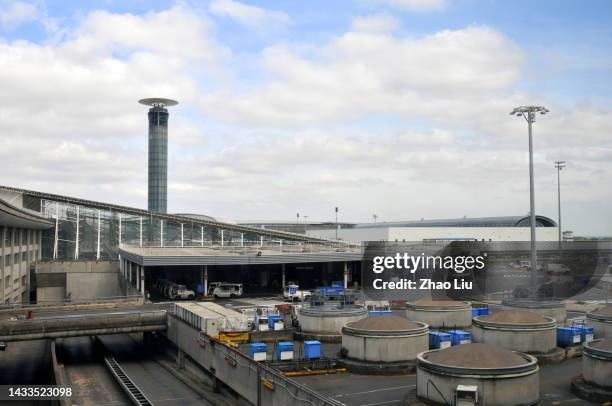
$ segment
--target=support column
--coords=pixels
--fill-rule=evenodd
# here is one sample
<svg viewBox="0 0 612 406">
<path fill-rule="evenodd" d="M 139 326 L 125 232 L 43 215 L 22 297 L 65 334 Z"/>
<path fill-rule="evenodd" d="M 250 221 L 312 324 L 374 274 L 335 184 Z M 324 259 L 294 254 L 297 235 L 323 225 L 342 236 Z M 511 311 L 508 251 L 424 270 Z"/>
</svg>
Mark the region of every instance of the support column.
<svg viewBox="0 0 612 406">
<path fill-rule="evenodd" d="M 75 245 L 74 260 L 78 260 L 79 256 L 79 252 L 80 232 L 80 206 L 76 206 L 76 226 L 75 241 Z"/>
<path fill-rule="evenodd" d="M 208 270 L 207 265 L 204 266 L 203 279 L 203 283 L 204 295 L 205 297 L 208 296 Z"/>
<path fill-rule="evenodd" d="M 58 255 L 58 244 L 59 216 L 59 202 L 54 205 L 56 206 L 55 223 L 54 238 L 53 255 L 53 259 L 57 259 Z"/>
<path fill-rule="evenodd" d="M 348 264 L 345 260 L 344 265 L 344 282 L 343 284 L 345 289 L 349 288 L 348 287 L 348 278 L 349 274 L 348 269 Z"/>
<path fill-rule="evenodd" d="M 145 271 L 144 266 L 139 266 L 140 275 L 140 279 L 141 283 L 140 290 L 143 297 L 145 296 Z"/>
<path fill-rule="evenodd" d="M 184 225 L 185 224 L 181 223 L 181 247 L 184 247 Z"/>
<path fill-rule="evenodd" d="M 100 253 L 101 233 L 101 213 L 99 209 L 97 212 L 97 236 L 96 255 L 96 260 L 100 260 Z"/>
<path fill-rule="evenodd" d="M 140 290 L 140 266 L 136 264 L 136 282 L 135 287 L 137 291 Z"/>
<path fill-rule="evenodd" d="M 224 231 L 222 228 L 221 233 L 221 246 L 224 246 Z"/>
<path fill-rule="evenodd" d="M 160 246 L 163 247 L 164 245 L 164 239 L 163 228 L 164 220 L 160 220 Z"/>
<path fill-rule="evenodd" d="M 122 243 L 122 213 L 120 213 L 118 214 L 119 218 L 119 222 L 118 239 L 118 243 L 120 247 Z"/>
<path fill-rule="evenodd" d="M 132 262 L 130 261 L 128 261 L 128 279 L 131 287 L 132 281 Z"/>
<path fill-rule="evenodd" d="M 241 246 L 244 246 L 244 233 L 241 233 Z"/>
<path fill-rule="evenodd" d="M 204 228 L 205 227 L 201 226 L 201 247 L 204 247 Z"/>
<path fill-rule="evenodd" d="M 183 369 L 184 367 L 184 353 L 180 348 L 177 350 L 177 354 L 176 363 L 177 369 Z"/>
<path fill-rule="evenodd" d="M 260 246 L 263 247 L 263 236 L 260 236 Z"/>
<path fill-rule="evenodd" d="M 140 216 L 139 223 L 139 246 L 142 247 L 143 243 L 143 220 L 142 216 Z"/>
<path fill-rule="evenodd" d="M 283 292 L 286 286 L 286 264 L 283 263 L 282 266 L 282 286 Z"/>
</svg>

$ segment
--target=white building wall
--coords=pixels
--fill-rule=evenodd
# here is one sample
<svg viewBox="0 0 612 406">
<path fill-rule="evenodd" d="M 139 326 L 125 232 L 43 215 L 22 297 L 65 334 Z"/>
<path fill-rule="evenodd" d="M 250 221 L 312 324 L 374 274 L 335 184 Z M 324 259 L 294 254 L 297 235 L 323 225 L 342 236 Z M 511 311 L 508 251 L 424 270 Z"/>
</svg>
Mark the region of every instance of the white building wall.
<svg viewBox="0 0 612 406">
<path fill-rule="evenodd" d="M 530 241 L 530 227 L 390 227 L 342 229 L 337 233 L 341 240 L 354 242 L 365 241 L 421 241 L 425 239 L 472 239 L 489 241 Z M 537 227 L 536 232 L 536 241 L 558 241 L 558 227 Z M 309 230 L 307 234 L 315 237 L 331 239 L 335 239 L 335 230 Z"/>
</svg>

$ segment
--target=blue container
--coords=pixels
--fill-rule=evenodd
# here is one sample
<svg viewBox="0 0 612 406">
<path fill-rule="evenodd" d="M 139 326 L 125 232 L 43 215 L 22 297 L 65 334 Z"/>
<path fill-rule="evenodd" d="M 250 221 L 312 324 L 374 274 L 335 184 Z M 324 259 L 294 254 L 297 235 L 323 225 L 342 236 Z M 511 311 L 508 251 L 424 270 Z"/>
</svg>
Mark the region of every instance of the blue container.
<svg viewBox="0 0 612 406">
<path fill-rule="evenodd" d="M 304 359 L 317 359 L 321 358 L 321 345 L 320 341 L 304 341 L 304 347 L 303 345 L 304 351 L 303 350 L 304 355 Z"/>
<path fill-rule="evenodd" d="M 275 322 L 282 320 L 282 319 L 280 315 L 268 315 L 268 326 L 270 330 L 274 330 L 274 326 Z"/>
<path fill-rule="evenodd" d="M 451 338 L 451 342 L 452 346 L 453 346 L 470 343 L 472 342 L 471 334 L 468 332 L 461 330 L 451 330 L 447 332 L 449 334 Z"/>
<path fill-rule="evenodd" d="M 392 310 L 372 310 L 368 312 L 368 315 L 371 317 L 384 316 L 392 315 L 393 314 Z"/>
<path fill-rule="evenodd" d="M 582 340 L 580 327 L 557 327 L 557 345 L 561 347 L 568 347 L 574 345 L 580 344 Z"/>
<path fill-rule="evenodd" d="M 254 360 L 259 361 L 264 361 L 266 360 L 267 348 L 267 344 L 263 343 L 253 343 L 249 344 L 249 354 Z"/>
<path fill-rule="evenodd" d="M 484 316 L 489 315 L 489 308 L 485 307 L 481 308 L 478 308 L 478 315 L 480 316 Z"/>
<path fill-rule="evenodd" d="M 278 360 L 289 360 L 293 359 L 294 346 L 293 342 L 278 342 L 275 349 L 275 358 Z"/>
<path fill-rule="evenodd" d="M 440 349 L 447 348 L 451 346 L 451 338 L 450 334 L 438 331 L 429 331 L 429 349 Z"/>
<path fill-rule="evenodd" d="M 472 308 L 472 318 L 479 316 L 479 309 L 477 308 Z"/>
<path fill-rule="evenodd" d="M 573 326 L 573 328 L 577 328 L 580 333 L 581 337 L 581 342 L 583 343 L 587 343 L 593 340 L 594 336 L 594 331 L 593 327 L 591 327 L 583 325 L 579 325 L 577 326 Z"/>
</svg>

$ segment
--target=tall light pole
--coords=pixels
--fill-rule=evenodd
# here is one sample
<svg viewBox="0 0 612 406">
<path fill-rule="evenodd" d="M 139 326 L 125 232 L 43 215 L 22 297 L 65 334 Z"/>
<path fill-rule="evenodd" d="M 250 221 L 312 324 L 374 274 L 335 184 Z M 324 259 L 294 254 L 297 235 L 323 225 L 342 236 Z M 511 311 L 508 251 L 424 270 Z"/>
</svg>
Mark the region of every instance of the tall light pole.
<svg viewBox="0 0 612 406">
<path fill-rule="evenodd" d="M 336 227 L 335 235 L 335 239 L 338 240 L 338 208 L 336 205 L 335 210 L 335 223 Z"/>
<path fill-rule="evenodd" d="M 513 109 L 510 115 L 521 116 L 527 121 L 528 125 L 529 151 L 529 164 L 530 186 L 530 217 L 531 239 L 531 293 L 532 297 L 536 297 L 537 283 L 537 260 L 536 237 L 535 203 L 534 180 L 533 155 L 532 126 L 535 121 L 536 114 L 539 113 L 543 115 L 549 112 L 549 110 L 542 106 L 521 106 Z"/>
<path fill-rule="evenodd" d="M 555 167 L 557 168 L 558 192 L 558 217 L 559 239 L 559 255 L 561 255 L 562 243 L 562 230 L 561 211 L 561 207 L 560 184 L 560 172 L 566 165 L 566 161 L 555 161 Z"/>
</svg>

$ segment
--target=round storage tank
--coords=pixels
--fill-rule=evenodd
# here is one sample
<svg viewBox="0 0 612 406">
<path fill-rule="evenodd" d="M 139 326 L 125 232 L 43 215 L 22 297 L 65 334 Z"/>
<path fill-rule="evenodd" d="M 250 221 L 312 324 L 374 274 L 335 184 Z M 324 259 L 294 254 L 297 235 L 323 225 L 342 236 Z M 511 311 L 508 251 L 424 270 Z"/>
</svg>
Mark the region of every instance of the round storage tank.
<svg viewBox="0 0 612 406">
<path fill-rule="evenodd" d="M 542 316 L 555 319 L 557 323 L 562 324 L 567 320 L 567 313 L 565 304 L 563 302 L 543 300 L 542 301 L 526 299 L 517 299 L 511 298 L 502 300 L 503 307 L 508 310 L 519 309 L 536 313 Z"/>
<path fill-rule="evenodd" d="M 591 312 L 587 314 L 587 322 L 589 326 L 593 327 L 594 331 L 595 338 L 612 338 L 612 305 L 607 305 Z"/>
<path fill-rule="evenodd" d="M 523 310 L 504 310 L 485 316 L 474 317 L 472 332 L 474 341 L 493 345 L 510 350 L 538 354 L 548 353 L 556 349 L 556 321 L 549 317 L 541 316 L 535 313 Z"/>
<path fill-rule="evenodd" d="M 324 305 L 301 308 L 298 313 L 298 319 L 301 330 L 302 337 L 308 339 L 316 339 L 329 342 L 341 342 L 341 328 L 351 322 L 357 321 L 367 316 L 367 307 L 360 305 L 323 304 Z"/>
<path fill-rule="evenodd" d="M 612 389 L 612 339 L 598 339 L 584 344 L 583 359 L 583 378 L 588 383 L 593 384 Z"/>
<path fill-rule="evenodd" d="M 444 327 L 449 328 L 469 328 L 472 324 L 472 308 L 470 302 L 447 300 L 420 299 L 414 302 L 406 302 L 406 315 L 408 319 L 422 322 L 427 324 L 430 328 L 435 329 Z"/>
<path fill-rule="evenodd" d="M 422 399 L 437 404 L 447 404 L 455 398 L 456 389 L 458 385 L 477 386 L 478 404 L 485 404 L 489 406 L 533 405 L 538 403 L 540 395 L 539 378 L 539 368 L 536 358 L 528 354 L 508 350 L 482 343 L 470 343 L 439 350 L 432 350 L 419 354 L 417 358 L 417 395 Z"/>
<path fill-rule="evenodd" d="M 428 334 L 429 330 L 427 324 L 420 322 L 414 322 L 402 317 L 394 316 L 382 316 L 378 317 L 368 317 L 348 324 L 342 328 L 342 345 L 346 358 L 341 362 L 353 372 L 372 373 L 401 373 L 410 372 L 414 367 L 417 355 L 422 352 L 428 350 L 429 346 Z"/>
</svg>

